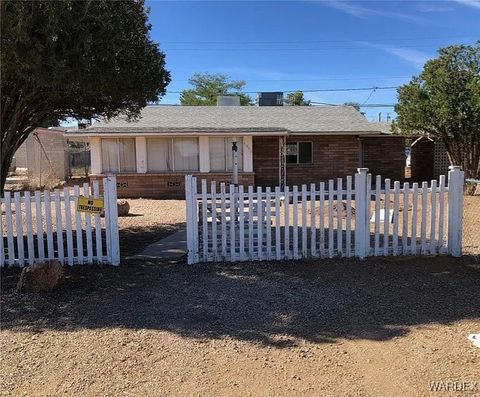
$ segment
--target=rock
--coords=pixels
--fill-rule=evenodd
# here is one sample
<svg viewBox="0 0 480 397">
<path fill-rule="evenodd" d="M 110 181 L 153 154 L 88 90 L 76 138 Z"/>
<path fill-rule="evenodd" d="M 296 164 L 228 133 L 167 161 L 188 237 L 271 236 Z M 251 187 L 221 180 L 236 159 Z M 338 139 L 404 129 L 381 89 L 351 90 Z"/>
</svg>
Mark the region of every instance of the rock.
<svg viewBox="0 0 480 397">
<path fill-rule="evenodd" d="M 119 217 L 123 216 L 127 216 L 129 213 L 130 206 L 127 200 L 117 200 L 117 205 L 118 215 Z"/>
<path fill-rule="evenodd" d="M 53 290 L 59 285 L 63 275 L 63 268 L 61 263 L 57 260 L 49 260 L 44 262 L 38 263 L 30 267 L 25 267 L 22 271 L 17 287 L 17 292 L 44 292 Z"/>
</svg>

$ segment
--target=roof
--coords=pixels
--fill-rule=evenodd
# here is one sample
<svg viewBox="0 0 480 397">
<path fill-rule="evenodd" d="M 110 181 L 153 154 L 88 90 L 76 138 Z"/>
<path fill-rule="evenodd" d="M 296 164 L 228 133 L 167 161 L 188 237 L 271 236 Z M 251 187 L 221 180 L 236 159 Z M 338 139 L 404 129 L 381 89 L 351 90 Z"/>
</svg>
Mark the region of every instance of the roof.
<svg viewBox="0 0 480 397">
<path fill-rule="evenodd" d="M 375 130 L 380 131 L 385 134 L 393 134 L 392 127 L 392 122 L 372 122 L 372 126 Z"/>
<path fill-rule="evenodd" d="M 111 133 L 222 133 L 238 132 L 256 134 L 276 133 L 280 135 L 288 133 L 341 133 L 380 134 L 379 130 L 374 129 L 364 116 L 352 107 L 348 106 L 323 107 L 303 106 L 258 107 L 254 106 L 234 106 L 230 107 L 214 106 L 148 106 L 142 110 L 139 120 L 130 122 L 123 117 L 97 123 L 71 135 L 95 135 Z"/>
</svg>

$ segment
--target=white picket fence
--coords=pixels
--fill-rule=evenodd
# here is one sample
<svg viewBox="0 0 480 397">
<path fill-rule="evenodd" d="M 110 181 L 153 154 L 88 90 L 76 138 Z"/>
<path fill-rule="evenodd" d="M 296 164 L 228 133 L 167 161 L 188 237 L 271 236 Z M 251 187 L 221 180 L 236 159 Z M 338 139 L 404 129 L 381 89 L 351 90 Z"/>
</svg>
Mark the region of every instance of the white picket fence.
<svg viewBox="0 0 480 397">
<path fill-rule="evenodd" d="M 281 188 L 228 187 L 222 183 L 219 190 L 215 181 L 208 186 L 206 180 L 201 181 L 200 192 L 197 192 L 197 179 L 191 175 L 186 177 L 188 264 L 215 261 L 277 260 L 332 257 L 339 256 L 364 258 L 370 256 L 448 254 L 461 256 L 462 233 L 463 173 L 458 167 L 450 167 L 447 186 L 445 176 L 431 182 L 401 184 L 378 176 L 373 180 L 367 169 L 359 169 L 356 175 L 323 183 Z"/>
<path fill-rule="evenodd" d="M 94 181 L 92 187 L 86 182 L 82 186 L 66 187 L 52 191 L 16 192 L 12 194 L 7 191 L 1 199 L 0 250 L 0 266 L 17 266 L 32 265 L 37 262 L 54 259 L 69 265 L 80 264 L 103 263 L 118 265 L 120 260 L 118 231 L 116 179 L 113 175 L 103 179 L 104 217 L 97 214 L 93 215 L 76 211 L 79 195 L 96 198 L 100 197 L 99 181 Z"/>
</svg>

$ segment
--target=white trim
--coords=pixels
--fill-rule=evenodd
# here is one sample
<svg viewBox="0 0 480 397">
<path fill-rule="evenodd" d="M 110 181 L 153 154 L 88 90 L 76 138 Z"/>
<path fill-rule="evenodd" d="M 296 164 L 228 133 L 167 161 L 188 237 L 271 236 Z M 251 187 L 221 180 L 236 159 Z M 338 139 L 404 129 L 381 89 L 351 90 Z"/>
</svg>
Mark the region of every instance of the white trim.
<svg viewBox="0 0 480 397">
<path fill-rule="evenodd" d="M 200 136 L 199 139 L 199 168 L 200 172 L 210 172 L 210 159 L 209 142 L 209 138 L 205 136 Z"/>
<path fill-rule="evenodd" d="M 138 173 L 146 173 L 147 171 L 147 159 L 146 138 L 144 137 L 135 137 L 136 162 L 137 172 Z"/>
<path fill-rule="evenodd" d="M 99 174 L 102 172 L 101 149 L 101 141 L 100 137 L 91 137 L 90 140 L 90 145 L 91 167 L 91 173 L 94 174 Z"/>
<path fill-rule="evenodd" d="M 244 136 L 243 139 L 243 172 L 253 172 L 253 140 L 252 136 Z"/>
</svg>

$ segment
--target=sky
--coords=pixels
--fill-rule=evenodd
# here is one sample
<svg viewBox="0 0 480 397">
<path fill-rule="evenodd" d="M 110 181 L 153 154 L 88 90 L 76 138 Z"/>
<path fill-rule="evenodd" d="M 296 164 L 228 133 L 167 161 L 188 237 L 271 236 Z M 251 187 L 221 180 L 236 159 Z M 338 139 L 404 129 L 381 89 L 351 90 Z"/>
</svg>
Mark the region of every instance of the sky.
<svg viewBox="0 0 480 397">
<path fill-rule="evenodd" d="M 392 88 L 406 83 L 420 72 L 424 63 L 435 56 L 438 48 L 454 44 L 471 44 L 480 39 L 480 0 L 392 1 L 347 1 L 325 0 L 295 1 L 186 1 L 146 1 L 150 9 L 151 37 L 166 54 L 166 64 L 172 79 L 160 104 L 179 104 L 179 92 L 189 87 L 188 80 L 195 72 L 221 73 L 246 82 L 245 91 L 249 92 L 274 91 L 304 90 L 306 98 L 314 102 L 336 104 L 352 101 L 367 105 L 393 105 L 396 101 L 396 89 Z M 382 112 L 382 120 L 395 115 L 392 107 L 362 107 L 369 121 L 378 120 L 378 114 Z M 365 90 L 337 91 L 318 91 L 318 90 L 360 89 L 369 88 Z"/>
</svg>

